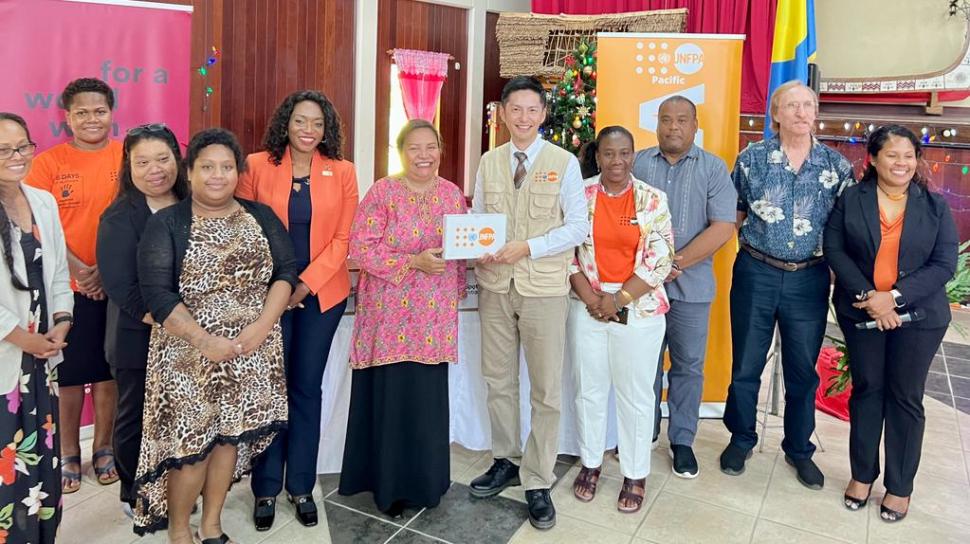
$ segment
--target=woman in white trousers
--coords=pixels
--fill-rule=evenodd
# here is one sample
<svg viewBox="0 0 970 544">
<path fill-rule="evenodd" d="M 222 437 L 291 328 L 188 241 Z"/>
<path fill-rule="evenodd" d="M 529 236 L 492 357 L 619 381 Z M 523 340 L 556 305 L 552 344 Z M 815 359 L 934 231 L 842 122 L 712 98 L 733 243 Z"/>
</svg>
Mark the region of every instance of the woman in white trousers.
<svg viewBox="0 0 970 544">
<path fill-rule="evenodd" d="M 666 325 L 664 315 L 669 307 L 663 284 L 671 268 L 674 251 L 671 222 L 665 194 L 631 176 L 635 145 L 631 134 L 621 126 L 603 128 L 597 139 L 586 146 L 581 155 L 591 227 L 590 236 L 577 248 L 570 278 L 572 289 L 567 326 L 568 344 L 577 391 L 576 404 L 582 468 L 573 485 L 574 495 L 584 503 L 595 497 L 606 439 L 608 397 L 611 386 L 615 389 L 620 466 L 624 479 L 616 507 L 622 512 L 634 513 L 641 509 L 650 467 L 650 446 L 655 416 L 653 382 Z"/>
</svg>

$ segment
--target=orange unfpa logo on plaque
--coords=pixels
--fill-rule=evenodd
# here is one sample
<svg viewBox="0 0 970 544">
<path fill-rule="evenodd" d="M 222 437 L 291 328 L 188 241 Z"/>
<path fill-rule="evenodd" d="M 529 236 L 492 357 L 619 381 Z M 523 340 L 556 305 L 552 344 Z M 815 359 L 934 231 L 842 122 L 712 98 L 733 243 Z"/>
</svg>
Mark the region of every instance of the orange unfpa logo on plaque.
<svg viewBox="0 0 970 544">
<path fill-rule="evenodd" d="M 487 247 L 494 243 L 495 239 L 495 232 L 492 228 L 488 227 L 484 227 L 479 231 L 478 236 L 480 244 Z"/>
</svg>

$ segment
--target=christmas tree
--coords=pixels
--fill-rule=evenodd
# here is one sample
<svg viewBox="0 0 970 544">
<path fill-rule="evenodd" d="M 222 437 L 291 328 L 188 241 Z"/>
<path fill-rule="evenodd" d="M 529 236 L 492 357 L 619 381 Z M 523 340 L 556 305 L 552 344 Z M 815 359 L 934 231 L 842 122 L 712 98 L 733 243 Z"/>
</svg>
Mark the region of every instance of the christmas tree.
<svg viewBox="0 0 970 544">
<path fill-rule="evenodd" d="M 563 79 L 550 91 L 549 117 L 544 128 L 545 137 L 557 145 L 576 155 L 583 144 L 595 138 L 596 80 L 596 43 L 583 40 L 565 60 L 566 68 Z"/>
</svg>

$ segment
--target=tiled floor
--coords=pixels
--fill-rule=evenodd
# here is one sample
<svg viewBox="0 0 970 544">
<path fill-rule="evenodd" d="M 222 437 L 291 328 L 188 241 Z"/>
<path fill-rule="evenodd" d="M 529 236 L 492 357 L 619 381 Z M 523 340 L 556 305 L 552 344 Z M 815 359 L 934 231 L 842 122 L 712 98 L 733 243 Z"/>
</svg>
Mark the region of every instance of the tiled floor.
<svg viewBox="0 0 970 544">
<path fill-rule="evenodd" d="M 556 472 L 560 479 L 552 494 L 559 514 L 556 528 L 542 533 L 529 526 L 522 491 L 515 487 L 492 499 L 478 500 L 469 496 L 467 484 L 490 465 L 489 452 L 474 452 L 454 445 L 451 456 L 453 485 L 438 508 L 407 512 L 404 520 L 392 520 L 376 511 L 368 494 L 346 497 L 336 495 L 337 475 L 323 475 L 315 492 L 322 514 L 319 526 L 307 530 L 294 520 L 292 507 L 281 496 L 276 523 L 269 533 L 256 533 L 250 521 L 252 501 L 246 480 L 233 488 L 223 516 L 224 527 L 240 544 L 371 543 L 540 544 L 737 543 L 970 543 L 970 342 L 951 332 L 935 362 L 927 384 L 926 425 L 922 460 L 909 518 L 892 526 L 878 519 L 878 502 L 884 490 L 878 482 L 865 512 L 849 512 L 841 506 L 841 494 L 848 480 L 848 424 L 819 412 L 817 432 L 822 448 L 814 458 L 827 476 L 825 489 L 813 492 L 801 486 L 779 452 L 781 419 L 770 415 L 763 452 L 756 452 L 742 477 L 725 476 L 717 468 L 717 457 L 729 438 L 720 420 L 702 420 L 695 448 L 702 472 L 696 480 L 685 480 L 672 476 L 665 437 L 653 455 L 646 500 L 639 514 L 620 514 L 615 507 L 621 479 L 614 456 L 607 454 L 597 497 L 590 503 L 581 503 L 572 496 L 571 483 L 578 470 L 575 458 L 561 457 Z M 81 492 L 65 497 L 65 512 L 58 541 L 67 544 L 166 543 L 164 533 L 138 540 L 119 507 L 116 486 L 98 486 L 88 464 Z M 970 313 L 960 313 L 958 321 L 970 324 Z"/>
</svg>

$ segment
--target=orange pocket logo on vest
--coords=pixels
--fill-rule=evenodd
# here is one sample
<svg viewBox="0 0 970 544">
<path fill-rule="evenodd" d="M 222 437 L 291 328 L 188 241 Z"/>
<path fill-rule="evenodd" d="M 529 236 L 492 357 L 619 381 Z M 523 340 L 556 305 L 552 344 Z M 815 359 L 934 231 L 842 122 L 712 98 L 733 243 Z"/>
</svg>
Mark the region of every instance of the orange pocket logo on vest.
<svg viewBox="0 0 970 544">
<path fill-rule="evenodd" d="M 534 175 L 534 182 L 539 183 L 554 183 L 559 182 L 558 173 L 554 171 L 549 171 L 547 172 L 536 172 Z"/>
</svg>

